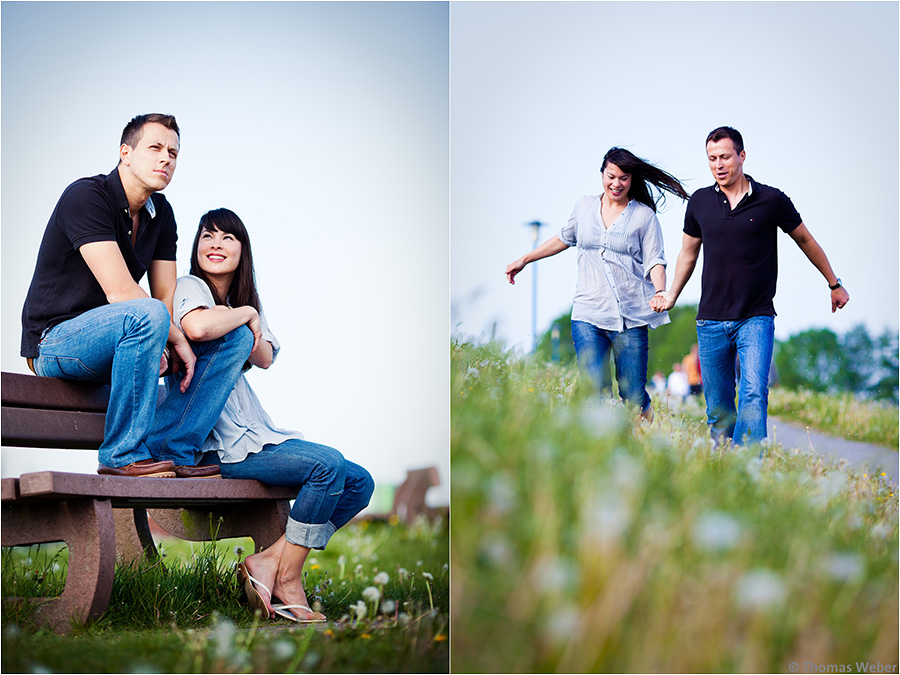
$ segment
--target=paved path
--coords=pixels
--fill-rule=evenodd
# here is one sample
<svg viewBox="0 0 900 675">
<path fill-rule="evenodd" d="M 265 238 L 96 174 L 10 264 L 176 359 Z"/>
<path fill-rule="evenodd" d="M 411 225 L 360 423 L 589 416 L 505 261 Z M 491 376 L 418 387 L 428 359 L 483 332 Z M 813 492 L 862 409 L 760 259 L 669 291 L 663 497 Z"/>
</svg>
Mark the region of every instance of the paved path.
<svg viewBox="0 0 900 675">
<path fill-rule="evenodd" d="M 814 452 L 835 460 L 846 458 L 854 468 L 885 472 L 892 483 L 896 485 L 900 476 L 900 454 L 896 451 L 881 446 L 831 437 L 812 429 L 808 429 L 800 425 L 769 417 L 768 422 L 768 437 L 787 448 L 793 448 Z"/>
</svg>

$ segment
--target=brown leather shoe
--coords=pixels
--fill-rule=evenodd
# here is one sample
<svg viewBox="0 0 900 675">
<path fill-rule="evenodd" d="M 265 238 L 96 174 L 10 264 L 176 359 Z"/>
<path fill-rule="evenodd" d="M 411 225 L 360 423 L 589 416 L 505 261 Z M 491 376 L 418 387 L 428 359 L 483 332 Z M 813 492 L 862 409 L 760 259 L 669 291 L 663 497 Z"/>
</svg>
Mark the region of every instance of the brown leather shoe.
<svg viewBox="0 0 900 675">
<path fill-rule="evenodd" d="M 199 466 L 175 466 L 175 475 L 179 478 L 213 478 L 217 479 L 222 478 L 219 465 L 201 465 Z"/>
<path fill-rule="evenodd" d="M 176 476 L 176 468 L 173 461 L 157 461 L 153 459 L 146 459 L 129 464 L 123 467 L 109 467 L 102 464 L 98 465 L 97 473 L 103 475 L 107 475 L 133 477 L 165 477 L 172 478 Z"/>
</svg>

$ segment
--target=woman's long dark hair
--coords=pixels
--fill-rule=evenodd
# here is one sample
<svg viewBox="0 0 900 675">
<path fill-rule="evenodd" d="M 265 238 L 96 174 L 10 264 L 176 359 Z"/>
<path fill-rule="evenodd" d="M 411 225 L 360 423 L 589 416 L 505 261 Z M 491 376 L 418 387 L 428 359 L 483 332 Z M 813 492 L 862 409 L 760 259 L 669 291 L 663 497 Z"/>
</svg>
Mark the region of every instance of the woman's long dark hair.
<svg viewBox="0 0 900 675">
<path fill-rule="evenodd" d="M 224 208 L 208 211 L 201 217 L 192 250 L 190 273 L 202 279 L 210 289 L 217 304 L 228 305 L 235 307 L 250 306 L 259 312 L 260 304 L 255 279 L 250 240 L 246 229 L 240 218 L 233 212 Z M 233 235 L 241 243 L 241 256 L 230 287 L 225 298 L 219 297 L 216 288 L 200 267 L 198 257 L 198 244 L 203 230 L 218 231 Z"/>
<path fill-rule="evenodd" d="M 679 180 L 670 174 L 649 163 L 623 148 L 613 147 L 604 155 L 601 172 L 605 170 L 608 163 L 614 164 L 624 173 L 630 174 L 632 178 L 629 197 L 651 208 L 654 212 L 665 203 L 665 191 L 687 200 L 690 196 Z M 659 195 L 654 198 L 650 189 L 650 184 L 657 189 Z"/>
</svg>

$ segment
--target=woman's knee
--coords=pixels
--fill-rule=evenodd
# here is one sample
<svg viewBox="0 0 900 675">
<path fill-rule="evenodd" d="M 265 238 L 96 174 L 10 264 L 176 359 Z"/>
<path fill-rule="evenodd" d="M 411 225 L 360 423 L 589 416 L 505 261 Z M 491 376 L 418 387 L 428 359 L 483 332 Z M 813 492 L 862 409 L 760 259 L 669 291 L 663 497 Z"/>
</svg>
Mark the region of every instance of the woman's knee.
<svg viewBox="0 0 900 675">
<path fill-rule="evenodd" d="M 219 339 L 232 350 L 239 355 L 243 354 L 245 360 L 249 356 L 252 350 L 254 341 L 254 334 L 246 324 L 234 329 Z"/>
<path fill-rule="evenodd" d="M 357 464 L 351 462 L 347 462 L 347 482 L 353 482 L 357 493 L 364 499 L 367 505 L 374 491 L 375 486 L 375 482 L 370 473 L 363 467 Z"/>
</svg>

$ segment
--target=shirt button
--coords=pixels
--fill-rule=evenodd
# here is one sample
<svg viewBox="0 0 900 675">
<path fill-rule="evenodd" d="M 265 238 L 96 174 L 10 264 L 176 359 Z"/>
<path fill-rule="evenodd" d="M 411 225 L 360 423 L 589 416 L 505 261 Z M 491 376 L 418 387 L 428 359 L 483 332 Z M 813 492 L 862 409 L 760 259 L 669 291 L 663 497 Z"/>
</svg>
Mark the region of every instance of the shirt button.
<svg viewBox="0 0 900 675">
<path fill-rule="evenodd" d="M 129 237 L 130 236 L 132 235 L 132 231 L 130 229 L 128 232 Z"/>
</svg>

